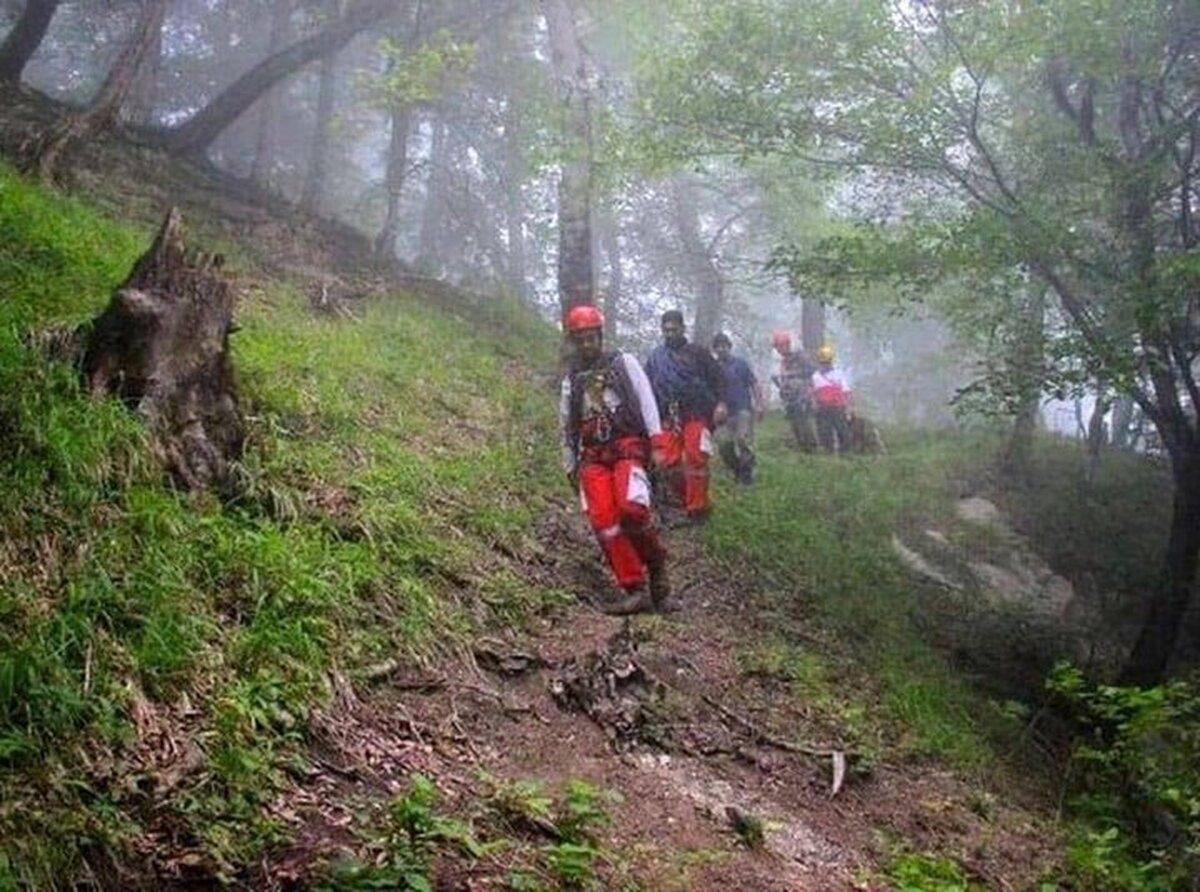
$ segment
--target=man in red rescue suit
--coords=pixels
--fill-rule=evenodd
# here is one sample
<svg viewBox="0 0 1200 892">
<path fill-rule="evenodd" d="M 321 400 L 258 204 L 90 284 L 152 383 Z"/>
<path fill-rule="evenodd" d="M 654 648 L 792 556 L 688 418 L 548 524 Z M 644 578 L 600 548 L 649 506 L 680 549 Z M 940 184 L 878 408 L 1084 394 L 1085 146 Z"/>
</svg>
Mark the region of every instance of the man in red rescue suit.
<svg viewBox="0 0 1200 892">
<path fill-rule="evenodd" d="M 669 593 L 665 553 L 652 522 L 651 489 L 645 466 L 653 453 L 659 457 L 667 445 L 653 391 L 636 357 L 621 351 L 604 352 L 602 341 L 603 316 L 594 306 L 582 305 L 571 308 L 566 319 L 567 333 L 574 347 L 574 356 L 562 384 L 560 408 L 565 470 L 578 487 L 585 511 L 624 596 L 601 607 L 606 613 L 622 615 L 653 610 L 666 612 Z"/>
<path fill-rule="evenodd" d="M 672 479 L 688 520 L 701 521 L 709 510 L 709 457 L 713 451 L 712 429 L 725 421 L 728 413 L 725 401 L 726 379 L 723 369 L 704 346 L 688 343 L 682 312 L 670 309 L 661 316 L 664 343 L 653 350 L 646 363 L 646 371 L 663 416 L 664 427 L 671 436 L 665 464 L 674 471 Z"/>
</svg>

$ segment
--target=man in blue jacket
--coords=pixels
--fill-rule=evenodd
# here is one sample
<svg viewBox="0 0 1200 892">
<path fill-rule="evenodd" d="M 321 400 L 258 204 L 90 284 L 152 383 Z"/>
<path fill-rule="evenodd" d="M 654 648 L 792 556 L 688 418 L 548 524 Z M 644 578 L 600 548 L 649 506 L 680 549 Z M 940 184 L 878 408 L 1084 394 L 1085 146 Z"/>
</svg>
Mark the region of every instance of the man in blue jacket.
<svg viewBox="0 0 1200 892">
<path fill-rule="evenodd" d="M 755 458 L 752 447 L 755 420 L 763 417 L 765 403 L 763 393 L 755 374 L 746 361 L 731 354 L 732 343 L 726 334 L 718 333 L 712 340 L 713 351 L 725 374 L 728 417 L 725 423 L 717 428 L 716 435 L 719 451 L 725 464 L 734 473 L 736 481 L 745 485 L 752 483 Z"/>
<path fill-rule="evenodd" d="M 670 309 L 661 316 L 661 327 L 664 343 L 654 349 L 646 363 L 646 371 L 659 406 L 664 432 L 671 435 L 664 462 L 688 520 L 701 521 L 710 509 L 708 461 L 713 450 L 712 429 L 726 419 L 725 373 L 706 347 L 688 342 L 682 312 Z"/>
</svg>

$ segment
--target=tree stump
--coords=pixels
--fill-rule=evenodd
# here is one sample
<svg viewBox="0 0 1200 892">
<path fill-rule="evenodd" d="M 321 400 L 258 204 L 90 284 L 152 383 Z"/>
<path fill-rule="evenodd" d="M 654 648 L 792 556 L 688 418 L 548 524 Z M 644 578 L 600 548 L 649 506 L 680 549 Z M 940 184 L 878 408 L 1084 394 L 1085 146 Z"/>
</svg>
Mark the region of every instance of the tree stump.
<svg viewBox="0 0 1200 892">
<path fill-rule="evenodd" d="M 170 209 L 152 246 L 136 263 L 127 280 L 117 288 L 107 308 L 94 320 L 83 359 L 83 373 L 92 396 L 116 395 L 143 418 L 151 433 L 153 446 L 177 484 L 186 489 L 224 488 L 231 482 L 230 462 L 241 455 L 244 437 L 228 350 L 234 300 L 232 284 L 221 274 L 222 256 L 201 254 L 188 258 L 182 239 L 182 220 L 177 208 Z"/>
</svg>

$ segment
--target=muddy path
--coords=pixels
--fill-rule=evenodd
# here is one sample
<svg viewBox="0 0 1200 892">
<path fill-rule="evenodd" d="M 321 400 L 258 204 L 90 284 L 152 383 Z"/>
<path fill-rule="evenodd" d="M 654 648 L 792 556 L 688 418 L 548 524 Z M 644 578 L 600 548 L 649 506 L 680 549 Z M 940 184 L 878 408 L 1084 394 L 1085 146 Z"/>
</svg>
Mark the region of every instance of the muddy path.
<svg viewBox="0 0 1200 892">
<path fill-rule="evenodd" d="M 540 534 L 546 549 L 529 564 L 530 575 L 567 581 L 582 596 L 579 603 L 538 619 L 522 634 L 478 639 L 473 648 L 426 670 L 386 667 L 372 686 L 355 691 L 345 684 L 328 715 L 315 722 L 310 770 L 278 804 L 276 814 L 295 829 L 295 844 L 266 861 L 257 884 L 269 888 L 307 887 L 318 864 L 358 852 L 357 824 L 386 797 L 403 791 L 413 771 L 435 778 L 449 808 L 466 809 L 498 784 L 534 781 L 550 793 L 577 779 L 614 794 L 610 823 L 600 830 L 602 888 L 788 890 L 885 889 L 882 870 L 897 849 L 953 856 L 986 889 L 1026 889 L 1060 856 L 1049 818 L 927 761 L 864 755 L 842 737 L 836 718 L 798 697 L 777 677 L 746 670 L 740 657 L 767 637 L 782 633 L 828 651 L 817 630 L 804 617 L 802 592 L 785 592 L 747 567 L 722 565 L 707 557 L 692 531 L 670 532 L 672 579 L 679 612 L 624 620 L 606 616 L 584 601 L 609 585 L 587 529 L 564 507 L 545 516 Z M 439 889 L 507 888 L 504 863 L 451 859 L 438 866 Z M 829 754 L 799 752 L 806 748 L 843 752 L 848 759 L 837 796 L 830 795 L 838 766 Z"/>
</svg>

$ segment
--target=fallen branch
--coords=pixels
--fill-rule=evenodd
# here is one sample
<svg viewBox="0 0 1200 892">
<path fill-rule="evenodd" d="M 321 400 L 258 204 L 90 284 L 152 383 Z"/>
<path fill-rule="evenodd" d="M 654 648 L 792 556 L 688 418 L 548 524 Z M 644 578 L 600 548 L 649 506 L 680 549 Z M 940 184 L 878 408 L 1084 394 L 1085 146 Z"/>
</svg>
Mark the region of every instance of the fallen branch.
<svg viewBox="0 0 1200 892">
<path fill-rule="evenodd" d="M 404 705 L 401 702 L 397 701 L 391 704 L 407 728 L 412 739 L 420 746 L 425 747 L 426 743 L 421 733 L 420 725 L 412 716 Z"/>
<path fill-rule="evenodd" d="M 726 717 L 748 730 L 757 741 L 785 751 L 820 758 L 831 757 L 840 752 L 831 748 L 824 748 L 811 744 L 797 743 L 776 737 L 756 723 L 734 711 L 709 695 L 703 694 L 702 699 Z"/>
<path fill-rule="evenodd" d="M 476 670 L 480 667 L 501 675 L 516 676 L 541 668 L 546 668 L 550 665 L 539 654 L 513 649 L 504 642 L 493 639 L 478 639 L 471 650 Z"/>
<path fill-rule="evenodd" d="M 709 695 L 703 693 L 702 699 L 724 716 L 749 731 L 755 740 L 784 751 L 819 758 L 829 758 L 832 763 L 832 778 L 830 794 L 831 798 L 837 795 L 844 783 L 847 765 L 847 760 L 845 751 L 785 740 L 769 733 L 758 724 L 734 711 Z"/>
<path fill-rule="evenodd" d="M 350 781 L 357 782 L 361 780 L 362 776 L 358 768 L 352 765 L 343 766 L 324 756 L 310 752 L 309 758 L 323 769 L 330 773 Z"/>
</svg>

